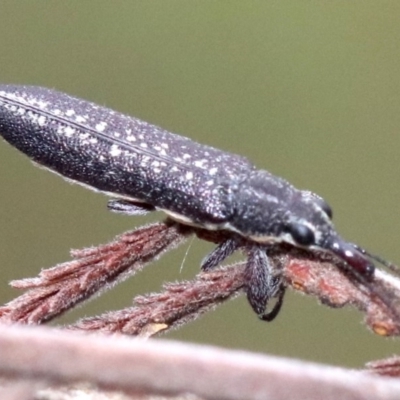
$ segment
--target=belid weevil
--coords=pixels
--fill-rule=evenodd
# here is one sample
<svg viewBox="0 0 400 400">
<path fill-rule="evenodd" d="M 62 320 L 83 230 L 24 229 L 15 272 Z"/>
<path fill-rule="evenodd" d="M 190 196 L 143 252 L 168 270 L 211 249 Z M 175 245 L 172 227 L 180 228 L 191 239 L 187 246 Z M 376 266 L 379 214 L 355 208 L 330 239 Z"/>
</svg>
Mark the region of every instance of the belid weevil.
<svg viewBox="0 0 400 400">
<path fill-rule="evenodd" d="M 284 290 L 281 277 L 272 271 L 268 259 L 268 248 L 277 243 L 285 242 L 300 248 L 330 252 L 345 262 L 352 274 L 367 285 L 374 277 L 374 266 L 370 259 L 371 255 L 340 237 L 333 226 L 331 208 L 322 198 L 311 192 L 297 189 L 285 180 L 255 166 L 244 157 L 203 145 L 140 120 L 56 91 L 40 87 L 0 85 L 0 134 L 9 143 L 27 155 L 35 162 L 71 180 L 114 197 L 108 205 L 111 210 L 133 215 L 158 210 L 165 212 L 169 217 L 181 223 L 206 229 L 231 231 L 245 238 L 252 244 L 247 252 L 247 298 L 261 319 L 270 320 L 275 317 L 281 306 Z M 237 240 L 229 239 L 217 247 L 201 264 L 204 271 L 215 267 L 238 248 Z M 272 298 L 279 298 L 272 311 L 266 312 L 267 301 Z"/>
</svg>

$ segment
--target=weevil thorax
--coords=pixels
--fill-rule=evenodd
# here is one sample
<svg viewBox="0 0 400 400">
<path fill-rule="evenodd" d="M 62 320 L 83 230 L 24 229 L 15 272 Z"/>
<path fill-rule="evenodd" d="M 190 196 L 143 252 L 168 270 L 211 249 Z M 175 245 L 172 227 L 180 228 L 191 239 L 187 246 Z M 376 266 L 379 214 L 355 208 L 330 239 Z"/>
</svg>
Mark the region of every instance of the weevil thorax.
<svg viewBox="0 0 400 400">
<path fill-rule="evenodd" d="M 307 249 L 327 251 L 334 254 L 344 261 L 353 269 L 362 275 L 371 276 L 374 270 L 373 264 L 351 244 L 342 239 L 336 231 L 332 222 L 332 210 L 325 200 L 319 196 L 311 192 L 298 189 L 282 178 L 275 176 L 264 170 L 253 171 L 237 188 L 235 203 L 235 214 L 231 221 L 232 228 L 247 238 L 256 242 L 269 244 L 276 242 L 285 242 L 295 246 Z"/>
</svg>

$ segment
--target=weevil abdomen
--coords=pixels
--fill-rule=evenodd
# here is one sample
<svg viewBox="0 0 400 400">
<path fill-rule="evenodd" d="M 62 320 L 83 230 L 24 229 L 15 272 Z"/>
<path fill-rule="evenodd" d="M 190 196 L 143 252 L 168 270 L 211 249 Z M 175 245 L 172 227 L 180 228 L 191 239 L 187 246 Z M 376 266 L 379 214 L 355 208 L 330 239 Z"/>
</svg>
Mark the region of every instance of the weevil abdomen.
<svg viewBox="0 0 400 400">
<path fill-rule="evenodd" d="M 2 85 L 0 89 L 0 134 L 9 142 L 36 162 L 72 180 L 99 190 L 145 203 L 183 217 L 189 221 L 203 225 L 224 223 L 232 213 L 229 198 L 232 184 L 244 179 L 255 167 L 244 157 L 227 153 L 174 134 L 135 118 L 126 116 L 101 106 L 51 90 L 38 87 Z"/>
</svg>

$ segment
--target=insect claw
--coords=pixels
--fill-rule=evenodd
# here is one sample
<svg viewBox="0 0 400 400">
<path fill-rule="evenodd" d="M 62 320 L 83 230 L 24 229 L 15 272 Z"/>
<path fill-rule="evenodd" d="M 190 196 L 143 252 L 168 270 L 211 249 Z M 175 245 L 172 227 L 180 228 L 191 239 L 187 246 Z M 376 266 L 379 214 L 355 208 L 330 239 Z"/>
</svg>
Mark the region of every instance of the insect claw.
<svg viewBox="0 0 400 400">
<path fill-rule="evenodd" d="M 283 304 L 283 302 L 284 296 L 286 291 L 284 286 L 282 284 L 277 295 L 278 298 L 276 302 L 271 311 L 267 312 L 264 311 L 264 313 L 260 315 L 258 315 L 261 320 L 268 322 L 270 322 L 276 318 L 276 317 L 279 313 Z"/>
</svg>

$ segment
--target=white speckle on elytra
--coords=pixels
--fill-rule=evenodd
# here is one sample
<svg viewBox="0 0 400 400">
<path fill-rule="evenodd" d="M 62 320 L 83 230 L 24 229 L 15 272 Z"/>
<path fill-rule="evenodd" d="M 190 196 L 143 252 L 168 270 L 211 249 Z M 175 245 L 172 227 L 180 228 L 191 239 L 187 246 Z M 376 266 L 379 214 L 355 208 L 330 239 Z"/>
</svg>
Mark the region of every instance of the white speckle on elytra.
<svg viewBox="0 0 400 400">
<path fill-rule="evenodd" d="M 72 109 L 70 109 L 66 111 L 65 114 L 65 115 L 70 117 L 74 115 L 75 113 L 76 112 Z"/>
<path fill-rule="evenodd" d="M 48 102 L 43 101 L 41 100 L 37 100 L 37 102 L 36 102 L 39 108 L 42 109 L 46 109 L 48 105 Z"/>
<path fill-rule="evenodd" d="M 91 137 L 89 140 L 90 143 L 93 144 L 97 144 L 98 143 L 98 139 L 94 137 Z"/>
<path fill-rule="evenodd" d="M 144 148 L 147 148 L 148 147 L 146 143 L 144 142 L 140 143 L 140 146 Z"/>
<path fill-rule="evenodd" d="M 143 156 L 140 163 L 141 165 L 145 165 L 150 161 L 150 157 L 148 156 Z"/>
<path fill-rule="evenodd" d="M 75 129 L 69 126 L 65 126 L 63 134 L 64 132 L 65 136 L 69 137 L 73 136 L 73 135 L 76 131 Z"/>
<path fill-rule="evenodd" d="M 212 186 L 214 183 L 214 181 L 212 180 L 210 180 L 205 183 L 207 186 Z"/>
<path fill-rule="evenodd" d="M 82 133 L 79 135 L 79 139 L 84 141 L 88 139 L 90 136 L 90 134 L 86 132 L 87 133 Z"/>
<path fill-rule="evenodd" d="M 77 115 L 75 121 L 78 123 L 86 122 L 86 118 L 82 116 L 78 115 L 78 117 Z"/>
<path fill-rule="evenodd" d="M 127 138 L 127 140 L 132 142 L 136 141 L 136 138 L 134 136 L 130 135 L 128 136 L 127 136 L 126 140 Z"/>
<path fill-rule="evenodd" d="M 116 145 L 112 145 L 110 149 L 110 155 L 113 157 L 118 157 L 121 153 L 121 149 Z"/>
<path fill-rule="evenodd" d="M 159 153 L 159 154 L 164 156 L 167 155 L 166 151 L 163 149 L 161 149 Z"/>
<path fill-rule="evenodd" d="M 215 175 L 218 171 L 218 168 L 214 167 L 215 168 L 211 168 L 209 171 L 210 176 L 211 175 Z"/>
<path fill-rule="evenodd" d="M 201 168 L 204 168 L 204 163 L 205 163 L 208 161 L 204 159 L 201 160 L 197 160 L 193 162 L 194 166 Z"/>
<path fill-rule="evenodd" d="M 153 172 L 155 173 L 159 173 L 162 171 L 158 168 L 153 168 Z"/>
<path fill-rule="evenodd" d="M 120 132 L 114 132 L 114 136 L 118 138 L 119 137 L 121 136 Z"/>
<path fill-rule="evenodd" d="M 47 121 L 47 118 L 46 117 L 42 115 L 42 116 L 39 117 L 37 121 L 40 126 L 42 126 L 46 125 Z"/>
<path fill-rule="evenodd" d="M 349 257 L 353 257 L 354 255 L 354 253 L 352 251 L 348 250 L 346 250 L 345 253 L 346 256 Z"/>
<path fill-rule="evenodd" d="M 185 176 L 186 179 L 189 180 L 193 179 L 193 173 L 191 172 L 187 172 Z"/>
<path fill-rule="evenodd" d="M 42 100 L 35 98 L 30 98 L 28 101 L 28 102 L 36 107 L 41 109 L 46 108 L 47 104 L 47 103 L 42 101 Z"/>
<path fill-rule="evenodd" d="M 24 108 L 20 107 L 17 111 L 17 114 L 20 115 L 24 115 L 26 111 Z"/>
<path fill-rule="evenodd" d="M 2 90 L 1 95 L 11 99 L 17 98 L 18 97 L 13 94 L 14 93 L 9 93 L 4 91 L 3 91 Z M 26 99 L 22 98 L 20 99 L 23 100 L 25 103 L 26 101 Z"/>
<path fill-rule="evenodd" d="M 170 148 L 169 147 L 167 143 L 161 143 L 161 146 L 165 148 L 166 149 Z"/>
<path fill-rule="evenodd" d="M 97 131 L 102 132 L 104 131 L 107 125 L 105 122 L 102 122 L 98 123 L 95 127 Z"/>
<path fill-rule="evenodd" d="M 60 109 L 54 109 L 53 112 L 54 115 L 60 115 L 62 113 Z"/>
<path fill-rule="evenodd" d="M 190 159 L 191 157 L 191 155 L 186 153 L 186 154 L 183 155 L 183 159 Z"/>
<path fill-rule="evenodd" d="M 153 161 L 152 164 L 153 167 L 159 167 L 160 166 L 160 162 L 158 161 Z"/>
<path fill-rule="evenodd" d="M 172 172 L 176 172 L 180 170 L 175 166 L 174 165 L 171 169 Z"/>
</svg>

